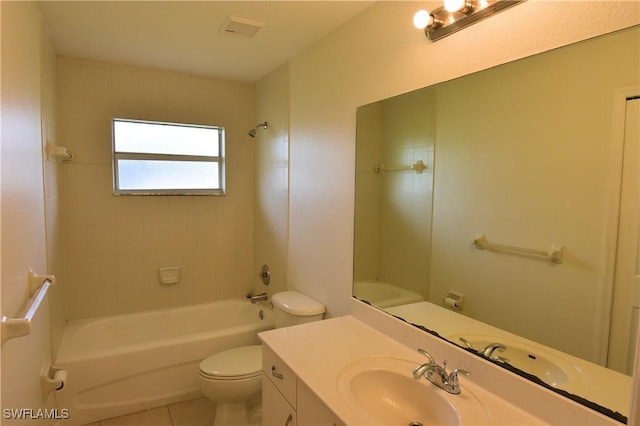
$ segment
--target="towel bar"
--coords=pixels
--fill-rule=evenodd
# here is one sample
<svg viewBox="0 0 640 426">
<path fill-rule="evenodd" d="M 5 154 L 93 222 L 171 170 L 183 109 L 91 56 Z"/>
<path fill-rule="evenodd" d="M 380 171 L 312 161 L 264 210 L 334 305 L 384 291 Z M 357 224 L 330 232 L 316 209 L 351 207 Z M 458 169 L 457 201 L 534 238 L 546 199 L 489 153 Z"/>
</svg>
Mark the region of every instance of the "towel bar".
<svg viewBox="0 0 640 426">
<path fill-rule="evenodd" d="M 475 247 L 479 249 L 483 249 L 520 254 L 550 261 L 551 263 L 562 264 L 563 262 L 563 246 L 556 243 L 553 243 L 550 249 L 546 251 L 542 250 L 531 249 L 489 242 L 484 234 L 476 234 L 472 242 Z"/>
<path fill-rule="evenodd" d="M 416 172 L 416 174 L 422 174 L 427 167 L 422 160 L 417 160 L 414 164 L 405 166 L 387 166 L 383 163 L 376 165 L 373 169 L 375 173 L 380 174 L 391 171 L 395 171 L 412 170 Z"/>
<path fill-rule="evenodd" d="M 12 338 L 24 336 L 31 333 L 31 322 L 45 297 L 50 286 L 55 284 L 55 277 L 52 275 L 38 275 L 29 270 L 28 283 L 30 297 L 33 297 L 31 304 L 23 318 L 9 318 L 3 315 L 0 321 L 1 329 L 1 344 L 7 340 Z"/>
</svg>

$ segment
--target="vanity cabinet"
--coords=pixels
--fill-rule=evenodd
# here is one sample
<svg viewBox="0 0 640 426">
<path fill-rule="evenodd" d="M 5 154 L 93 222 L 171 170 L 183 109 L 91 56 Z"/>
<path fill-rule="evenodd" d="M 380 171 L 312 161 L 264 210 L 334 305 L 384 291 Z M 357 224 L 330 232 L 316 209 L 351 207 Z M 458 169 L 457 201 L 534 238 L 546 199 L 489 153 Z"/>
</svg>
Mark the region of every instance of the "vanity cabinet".
<svg viewBox="0 0 640 426">
<path fill-rule="evenodd" d="M 262 395 L 262 404 L 263 408 L 262 417 L 262 426 L 297 426 L 297 415 L 296 410 L 287 400 L 278 389 L 272 381 L 268 378 L 266 374 L 263 374 Z"/>
<path fill-rule="evenodd" d="M 297 385 L 297 404 L 298 424 L 302 426 L 346 426 L 311 390 L 305 384 L 298 380 Z"/>
<path fill-rule="evenodd" d="M 290 368 L 270 349 L 263 344 L 263 375 L 262 398 L 263 411 L 262 426 L 296 426 L 297 424 L 307 426 L 324 426 L 328 425 L 339 426 L 345 425 L 338 418 L 303 382 L 299 380 Z"/>
<path fill-rule="evenodd" d="M 263 344 L 263 380 L 262 393 L 263 417 L 262 422 L 263 426 L 296 426 L 297 422 L 296 414 L 296 408 L 297 404 L 296 399 L 297 378 L 291 370 L 274 352 Z"/>
</svg>

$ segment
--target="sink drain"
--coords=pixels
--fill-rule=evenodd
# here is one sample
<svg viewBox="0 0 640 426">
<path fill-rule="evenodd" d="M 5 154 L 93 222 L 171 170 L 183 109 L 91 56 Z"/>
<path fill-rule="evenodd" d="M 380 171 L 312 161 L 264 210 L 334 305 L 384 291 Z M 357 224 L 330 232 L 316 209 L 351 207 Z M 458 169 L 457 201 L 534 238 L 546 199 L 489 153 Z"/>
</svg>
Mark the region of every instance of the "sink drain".
<svg viewBox="0 0 640 426">
<path fill-rule="evenodd" d="M 419 422 L 411 422 L 407 425 L 410 426 L 423 426 L 423 424 Z"/>
</svg>

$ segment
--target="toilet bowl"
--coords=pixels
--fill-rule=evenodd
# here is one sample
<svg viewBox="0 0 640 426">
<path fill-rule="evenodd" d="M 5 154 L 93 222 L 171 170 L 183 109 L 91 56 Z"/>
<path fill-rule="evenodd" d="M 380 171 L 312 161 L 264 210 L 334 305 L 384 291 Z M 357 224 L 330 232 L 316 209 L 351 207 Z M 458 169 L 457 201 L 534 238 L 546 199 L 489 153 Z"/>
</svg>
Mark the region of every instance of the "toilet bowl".
<svg viewBox="0 0 640 426">
<path fill-rule="evenodd" d="M 213 425 L 244 425 L 259 424 L 261 412 L 260 402 L 261 384 L 262 349 L 261 345 L 251 345 L 235 348 L 217 353 L 207 358 L 200 363 L 200 386 L 203 393 L 208 399 L 217 402 L 216 415 Z"/>
<path fill-rule="evenodd" d="M 213 424 L 217 426 L 228 425 L 244 426 L 259 425 L 261 421 L 262 351 L 262 345 L 251 345 L 234 348 L 214 354 L 200 362 L 200 388 L 204 395 L 209 399 L 217 403 L 215 419 Z M 324 305 L 294 290 L 274 294 L 272 300 L 275 316 L 275 327 L 277 328 L 301 324 L 322 319 L 325 311 Z"/>
</svg>

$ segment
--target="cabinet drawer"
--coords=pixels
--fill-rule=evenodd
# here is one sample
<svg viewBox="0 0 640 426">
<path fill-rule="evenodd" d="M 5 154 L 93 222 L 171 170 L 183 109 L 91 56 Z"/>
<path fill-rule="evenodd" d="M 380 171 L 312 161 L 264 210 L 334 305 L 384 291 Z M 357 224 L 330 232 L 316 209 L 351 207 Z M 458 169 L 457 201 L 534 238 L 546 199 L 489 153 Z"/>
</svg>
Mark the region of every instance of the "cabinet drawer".
<svg viewBox="0 0 640 426">
<path fill-rule="evenodd" d="M 296 412 L 286 400 L 265 373 L 263 373 L 262 404 L 263 408 L 262 419 L 262 426 L 296 426 L 297 423 Z"/>
<path fill-rule="evenodd" d="M 284 396 L 294 409 L 296 408 L 296 377 L 290 368 L 269 348 L 265 345 L 263 345 L 263 369 L 265 374 Z"/>
</svg>

